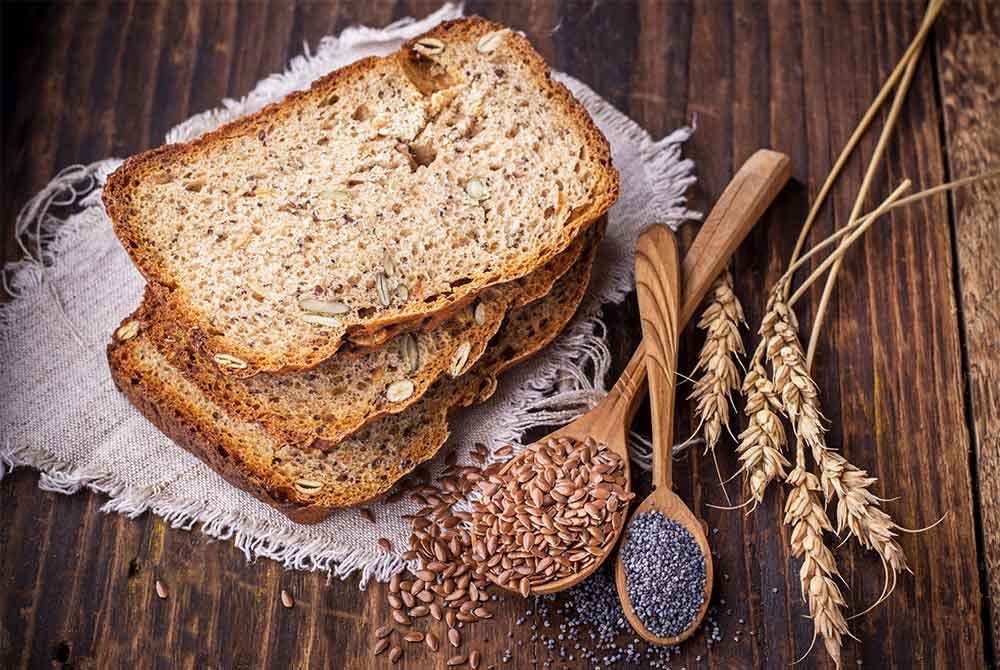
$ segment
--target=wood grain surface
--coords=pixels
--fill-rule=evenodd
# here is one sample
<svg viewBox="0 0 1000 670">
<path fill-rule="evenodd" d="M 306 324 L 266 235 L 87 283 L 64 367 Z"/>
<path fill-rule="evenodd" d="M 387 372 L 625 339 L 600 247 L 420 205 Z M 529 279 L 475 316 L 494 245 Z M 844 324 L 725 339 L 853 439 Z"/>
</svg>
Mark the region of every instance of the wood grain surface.
<svg viewBox="0 0 1000 670">
<path fill-rule="evenodd" d="M 850 623 L 859 640 L 846 642 L 844 668 L 977 668 L 995 665 L 1000 577 L 1000 413 L 998 191 L 995 183 L 894 211 L 847 256 L 818 352 L 815 373 L 831 428 L 829 442 L 881 478 L 878 487 L 895 519 L 914 528 L 948 517 L 930 533 L 901 538 L 913 569 L 885 604 Z M 759 322 L 766 293 L 793 247 L 797 227 L 841 146 L 916 30 L 924 10 L 921 2 L 783 1 L 469 0 L 466 9 L 523 29 L 553 66 L 579 77 L 657 136 L 695 120 L 698 129 L 684 151 L 698 163 L 691 203 L 706 212 L 744 159 L 761 146 L 790 155 L 794 178 L 735 257 L 733 274 L 750 323 Z M 0 481 L 0 668 L 388 668 L 370 656 L 370 632 L 388 618 L 380 587 L 359 591 L 357 579 L 330 580 L 322 573 L 288 572 L 270 560 L 250 562 L 229 543 L 169 527 L 151 514 L 134 520 L 101 512 L 102 496 L 83 492 L 69 497 L 39 490 L 37 473 L 19 470 Z M 353 23 L 380 24 L 437 9 L 434 1 L 157 2 L 2 3 L 3 101 L 2 236 L 4 260 L 18 258 L 12 225 L 18 209 L 62 167 L 157 146 L 171 126 L 227 97 L 239 97 L 310 44 Z M 701 632 L 686 643 L 672 668 L 788 668 L 809 646 L 812 637 L 780 518 L 783 498 L 776 489 L 753 515 L 708 507 L 724 503 L 711 460 L 695 450 L 673 465 L 676 490 L 710 525 L 716 556 L 715 595 L 724 641 L 709 649 Z M 921 188 L 999 164 L 1000 11 L 991 0 L 951 1 L 932 33 L 871 201 L 878 202 L 905 176 Z M 547 657 L 527 626 L 514 623 L 531 605 L 507 598 L 490 626 L 475 626 L 467 632 L 490 664 L 509 646 L 516 669 Z M 882 590 L 878 560 L 849 543 L 836 550 L 852 611 L 864 609 Z M 817 223 L 817 235 L 842 225 L 876 138 L 868 136 Z M 635 298 L 606 311 L 619 370 L 640 338 Z M 681 337 L 680 370 L 690 370 L 701 338 L 689 328 Z M 693 429 L 689 405 L 680 402 L 674 432 L 683 437 Z M 718 447 L 723 473 L 737 470 L 731 441 Z M 401 668 L 445 667 L 410 651 Z M 819 649 L 796 668 L 829 668 Z M 818 290 L 801 302 L 800 319 L 810 322 Z M 156 578 L 170 586 L 169 599 L 156 597 Z M 281 606 L 281 588 L 295 595 L 295 608 Z M 678 235 L 689 243 L 696 225 Z M 587 667 L 577 660 L 552 666 Z"/>
<path fill-rule="evenodd" d="M 979 537 L 984 576 L 995 606 L 984 603 L 993 642 L 1000 640 L 1000 610 L 996 605 L 1000 590 L 1000 409 L 1000 221 L 1000 181 L 993 180 L 954 193 L 950 202 L 954 227 L 953 250 L 958 270 L 955 280 L 959 296 L 959 320 L 965 353 L 965 394 L 970 401 L 966 417 L 971 435 L 971 461 L 976 480 Z M 968 2 L 943 15 L 941 37 L 938 46 L 941 96 L 944 110 L 948 178 L 959 178 L 999 166 L 1000 162 L 1000 3 Z"/>
</svg>

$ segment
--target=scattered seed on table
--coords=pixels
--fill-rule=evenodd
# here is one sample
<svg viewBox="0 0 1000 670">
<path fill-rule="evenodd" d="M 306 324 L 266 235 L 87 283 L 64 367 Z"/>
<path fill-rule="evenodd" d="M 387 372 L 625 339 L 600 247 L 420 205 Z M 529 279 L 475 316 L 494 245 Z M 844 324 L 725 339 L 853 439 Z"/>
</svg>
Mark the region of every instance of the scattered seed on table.
<svg viewBox="0 0 1000 670">
<path fill-rule="evenodd" d="M 464 664 L 466 663 L 467 657 L 464 655 L 457 655 L 449 658 L 446 663 L 447 667 L 452 667 Z"/>
<path fill-rule="evenodd" d="M 373 511 L 368 508 L 360 508 L 359 512 L 362 518 L 363 518 L 371 523 L 375 523 L 376 520 Z"/>
<path fill-rule="evenodd" d="M 436 635 L 432 633 L 427 633 L 425 637 L 425 643 L 432 651 L 437 652 L 439 648 L 439 641 Z"/>
<path fill-rule="evenodd" d="M 399 660 L 402 655 L 402 651 L 401 647 L 397 646 L 393 646 L 390 652 L 389 657 L 390 662 L 395 663 Z"/>
<path fill-rule="evenodd" d="M 390 641 L 387 639 L 381 639 L 377 640 L 373 650 L 373 655 L 377 656 L 381 654 L 389 647 Z"/>
<path fill-rule="evenodd" d="M 286 590 L 282 589 L 280 595 L 282 603 L 284 607 L 289 609 L 295 606 L 295 602 L 294 597 Z"/>
<path fill-rule="evenodd" d="M 385 538 L 380 538 L 377 543 L 379 547 L 383 549 L 384 551 L 388 552 L 392 551 L 392 545 L 391 541 Z"/>
<path fill-rule="evenodd" d="M 424 639 L 424 634 L 419 631 L 409 631 L 404 637 L 405 642 L 415 643 L 422 642 Z"/>
<path fill-rule="evenodd" d="M 159 598 L 164 599 L 168 598 L 169 594 L 168 587 L 161 581 L 157 579 L 154 584 L 156 593 Z"/>
<path fill-rule="evenodd" d="M 389 636 L 392 632 L 393 628 L 389 626 L 381 626 L 377 628 L 374 634 L 376 638 L 380 640 L 385 638 Z"/>
<path fill-rule="evenodd" d="M 458 648 L 461 644 L 461 633 L 455 628 L 450 628 L 448 631 L 448 638 L 453 647 Z"/>
</svg>

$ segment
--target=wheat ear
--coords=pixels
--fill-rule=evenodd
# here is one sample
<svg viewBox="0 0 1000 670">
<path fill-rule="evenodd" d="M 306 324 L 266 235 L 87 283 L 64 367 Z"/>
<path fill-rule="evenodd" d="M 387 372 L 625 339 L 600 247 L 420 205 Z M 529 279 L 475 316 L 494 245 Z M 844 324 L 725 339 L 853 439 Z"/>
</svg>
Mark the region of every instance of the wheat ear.
<svg viewBox="0 0 1000 670">
<path fill-rule="evenodd" d="M 818 477 L 806 471 L 804 449 L 800 441 L 797 450 L 797 464 L 785 480 L 792 487 L 785 504 L 784 523 L 791 527 L 790 547 L 793 557 L 803 557 L 799 573 L 802 594 L 814 623 L 813 645 L 803 654 L 803 658 L 809 654 L 818 636 L 823 638 L 825 648 L 838 669 L 840 667 L 843 635 L 850 633 L 843 613 L 846 603 L 835 580 L 839 575 L 833 554 L 824 542 L 823 533 L 833 530 L 818 493 L 821 489 Z"/>
<path fill-rule="evenodd" d="M 895 587 L 896 575 L 903 570 L 908 570 L 905 554 L 895 538 L 900 527 L 880 507 L 878 498 L 869 489 L 877 480 L 852 464 L 840 454 L 828 448 L 825 441 L 826 430 L 820 408 L 817 386 L 807 370 L 804 352 L 798 336 L 798 325 L 793 311 L 782 299 L 783 292 L 780 286 L 773 291 L 764 323 L 769 326 L 770 335 L 767 340 L 766 353 L 774 371 L 774 386 L 781 399 L 782 409 L 789 419 L 798 440 L 810 449 L 819 470 L 821 488 L 827 502 L 837 498 L 837 534 L 846 529 L 863 547 L 874 550 L 881 559 L 886 575 L 885 585 L 876 605 L 884 600 Z"/>
<path fill-rule="evenodd" d="M 786 475 L 785 468 L 790 465 L 783 453 L 786 443 L 786 436 L 779 413 L 780 401 L 763 365 L 763 350 L 759 347 L 752 359 L 740 390 L 745 397 L 744 413 L 748 418 L 748 425 L 740 434 L 737 449 L 738 458 L 741 464 L 740 472 L 744 474 L 753 504 L 752 510 L 763 501 L 768 484 L 776 478 L 783 479 Z"/>
<path fill-rule="evenodd" d="M 724 428 L 729 432 L 731 398 L 732 392 L 740 387 L 740 374 L 737 365 L 738 358 L 745 353 L 740 327 L 744 322 L 744 313 L 739 300 L 733 290 L 733 278 L 728 270 L 717 278 L 711 290 L 708 303 L 697 326 L 706 332 L 706 338 L 691 376 L 700 371 L 703 373 L 695 382 L 689 398 L 695 401 L 699 425 L 705 440 L 706 453 L 711 453 L 718 472 L 715 449 Z"/>
<path fill-rule="evenodd" d="M 882 602 L 894 591 L 899 573 L 909 569 L 904 551 L 896 539 L 900 528 L 880 506 L 880 499 L 872 493 L 870 487 L 878 481 L 865 471 L 855 466 L 840 454 L 823 446 L 813 448 L 813 456 L 819 467 L 821 485 L 828 500 L 835 494 L 837 499 L 837 531 L 839 535 L 845 528 L 866 548 L 873 550 L 879 557 L 883 565 L 885 580 L 882 592 L 876 601 L 856 616 L 866 613 Z"/>
</svg>

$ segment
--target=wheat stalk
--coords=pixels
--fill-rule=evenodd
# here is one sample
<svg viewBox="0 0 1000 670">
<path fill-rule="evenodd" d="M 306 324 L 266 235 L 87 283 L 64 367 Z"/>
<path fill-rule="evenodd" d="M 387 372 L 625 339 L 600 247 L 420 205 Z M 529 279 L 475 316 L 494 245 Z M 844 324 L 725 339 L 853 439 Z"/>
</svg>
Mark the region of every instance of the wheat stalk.
<svg viewBox="0 0 1000 670">
<path fill-rule="evenodd" d="M 843 612 L 846 603 L 834 578 L 839 576 L 834 556 L 823 540 L 823 532 L 832 532 L 832 526 L 817 492 L 821 489 L 818 477 L 806 471 L 804 450 L 801 442 L 797 449 L 798 454 L 796 467 L 788 474 L 786 481 L 792 487 L 785 504 L 784 523 L 791 527 L 790 546 L 793 557 L 803 557 L 799 573 L 802 594 L 814 623 L 813 642 L 803 656 L 809 655 L 818 635 L 823 638 L 825 648 L 836 666 L 840 667 L 843 634 L 850 634 Z"/>
<path fill-rule="evenodd" d="M 701 377 L 696 380 L 689 398 L 695 401 L 699 425 L 705 439 L 706 453 L 711 453 L 718 472 L 715 449 L 724 428 L 729 432 L 731 398 L 733 390 L 740 388 L 740 375 L 737 365 L 738 357 L 745 353 L 739 326 L 745 322 L 742 307 L 733 290 L 733 278 L 728 270 L 717 278 L 711 289 L 709 301 L 698 324 L 699 328 L 706 331 L 706 339 L 692 374 L 702 371 Z"/>
<path fill-rule="evenodd" d="M 908 49 L 900 64 L 906 63 L 887 116 L 875 148 L 870 160 L 848 219 L 848 225 L 855 223 L 858 219 L 874 178 L 898 119 L 919 61 L 918 57 L 931 27 L 944 4 L 944 0 L 931 0 L 927 8 L 918 34 L 912 42 L 912 52 Z M 842 257 L 838 257 L 827 276 L 825 285 L 818 304 L 808 344 L 806 357 L 807 367 L 811 366 L 818 343 L 818 337 L 838 273 L 842 263 Z"/>
<path fill-rule="evenodd" d="M 891 92 L 903 76 L 910 62 L 917 60 L 923 47 L 925 39 L 944 3 L 944 0 L 932 0 L 927 9 L 923 20 L 914 38 L 872 102 L 843 148 L 810 208 L 799 234 L 789 262 L 792 266 L 799 257 L 812 226 L 829 193 L 861 138 L 873 121 Z M 786 286 L 785 299 L 788 295 Z"/>
</svg>

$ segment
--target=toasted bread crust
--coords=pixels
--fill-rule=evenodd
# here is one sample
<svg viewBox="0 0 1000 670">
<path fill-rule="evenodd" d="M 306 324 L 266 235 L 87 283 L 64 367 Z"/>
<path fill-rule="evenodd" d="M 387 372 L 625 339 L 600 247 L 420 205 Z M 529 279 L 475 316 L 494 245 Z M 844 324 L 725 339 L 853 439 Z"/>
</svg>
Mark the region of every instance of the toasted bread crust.
<svg viewBox="0 0 1000 670">
<path fill-rule="evenodd" d="M 234 355 L 248 363 L 243 369 L 223 371 L 242 378 L 263 371 L 292 371 L 312 368 L 338 351 L 344 338 L 364 340 L 379 329 L 397 324 L 428 319 L 469 301 L 486 288 L 520 278 L 543 266 L 567 247 L 580 232 L 605 213 L 618 197 L 618 174 L 611 164 L 610 146 L 582 106 L 563 85 L 551 79 L 549 68 L 525 38 L 513 33 L 508 38 L 512 47 L 536 77 L 539 86 L 549 94 L 553 106 L 582 137 L 600 171 L 589 204 L 570 215 L 558 244 L 538 248 L 532 260 L 475 277 L 466 283 L 419 305 L 411 303 L 349 323 L 343 333 L 274 355 L 266 355 L 223 333 L 209 332 L 200 313 L 192 306 L 184 293 L 183 281 L 169 273 L 155 250 L 147 247 L 136 219 L 139 203 L 135 202 L 135 188 L 144 180 L 171 165 L 208 153 L 227 139 L 251 135 L 294 114 L 302 103 L 351 86 L 351 81 L 395 58 L 397 63 L 422 58 L 413 48 L 416 39 L 406 43 L 400 51 L 385 59 L 366 58 L 318 79 L 308 90 L 296 92 L 254 114 L 232 122 L 189 143 L 163 146 L 130 158 L 110 177 L 102 197 L 122 244 L 161 301 L 168 302 L 182 327 L 195 331 L 207 351 Z M 472 41 L 503 26 L 473 17 L 441 24 L 423 36 Z"/>
</svg>

